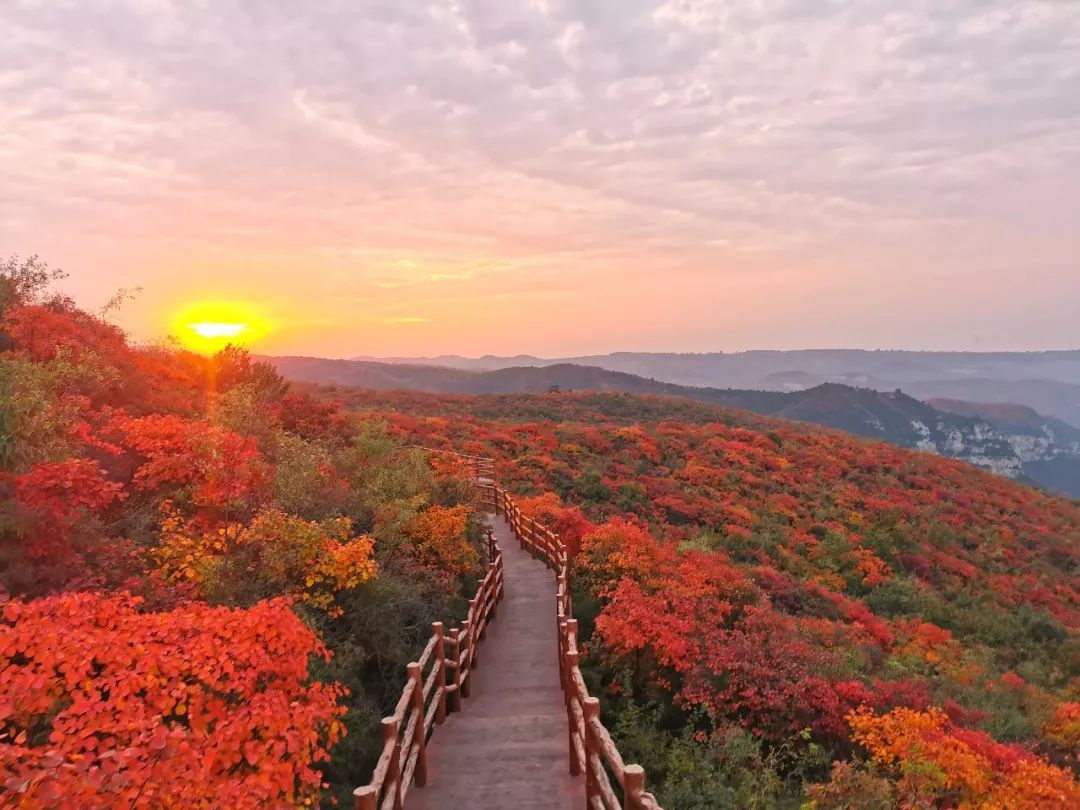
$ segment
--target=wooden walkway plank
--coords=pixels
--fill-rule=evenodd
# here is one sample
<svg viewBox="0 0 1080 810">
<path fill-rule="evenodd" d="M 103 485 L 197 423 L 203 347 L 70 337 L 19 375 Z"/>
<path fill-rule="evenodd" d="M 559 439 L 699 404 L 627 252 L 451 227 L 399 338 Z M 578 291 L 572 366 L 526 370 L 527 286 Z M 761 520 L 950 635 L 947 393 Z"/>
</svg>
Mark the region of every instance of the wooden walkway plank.
<svg viewBox="0 0 1080 810">
<path fill-rule="evenodd" d="M 489 518 L 504 557 L 506 589 L 497 620 L 490 624 L 485 641 L 478 648 L 478 666 L 473 670 L 471 696 L 465 699 L 464 711 L 452 714 L 432 737 L 427 748 L 428 786 L 409 791 L 405 810 L 558 810 L 585 806 L 584 779 L 569 777 L 566 709 L 559 681 L 553 575 L 543 564 L 522 550 L 502 516 Z"/>
</svg>

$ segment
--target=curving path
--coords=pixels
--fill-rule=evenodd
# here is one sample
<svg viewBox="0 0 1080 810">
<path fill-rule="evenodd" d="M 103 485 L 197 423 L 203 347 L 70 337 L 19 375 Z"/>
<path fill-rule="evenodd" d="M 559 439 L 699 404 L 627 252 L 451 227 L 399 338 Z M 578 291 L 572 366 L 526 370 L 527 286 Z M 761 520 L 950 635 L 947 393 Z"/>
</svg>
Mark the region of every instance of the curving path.
<svg viewBox="0 0 1080 810">
<path fill-rule="evenodd" d="M 559 681 L 552 573 L 522 549 L 502 516 L 489 518 L 504 556 L 506 594 L 478 652 L 471 693 L 464 712 L 452 714 L 427 745 L 428 786 L 409 791 L 405 810 L 560 810 L 585 806 L 584 779 L 572 779 L 568 773 L 568 739 L 566 709 Z"/>
</svg>

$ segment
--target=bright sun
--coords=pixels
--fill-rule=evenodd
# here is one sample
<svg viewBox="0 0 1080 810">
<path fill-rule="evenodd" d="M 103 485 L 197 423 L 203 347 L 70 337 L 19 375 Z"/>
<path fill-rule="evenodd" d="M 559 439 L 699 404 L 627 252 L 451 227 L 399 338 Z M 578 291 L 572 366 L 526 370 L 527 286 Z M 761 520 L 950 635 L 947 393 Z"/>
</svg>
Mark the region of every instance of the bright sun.
<svg viewBox="0 0 1080 810">
<path fill-rule="evenodd" d="M 172 331 L 184 346 L 192 350 L 207 354 L 216 352 L 229 344 L 246 345 L 265 335 L 270 329 L 268 322 L 252 305 L 240 302 L 218 301 L 202 301 L 189 304 L 176 313 L 172 322 Z"/>
<path fill-rule="evenodd" d="M 248 325 L 244 323 L 202 322 L 190 324 L 190 329 L 203 338 L 234 338 L 240 336 L 248 329 Z"/>
</svg>

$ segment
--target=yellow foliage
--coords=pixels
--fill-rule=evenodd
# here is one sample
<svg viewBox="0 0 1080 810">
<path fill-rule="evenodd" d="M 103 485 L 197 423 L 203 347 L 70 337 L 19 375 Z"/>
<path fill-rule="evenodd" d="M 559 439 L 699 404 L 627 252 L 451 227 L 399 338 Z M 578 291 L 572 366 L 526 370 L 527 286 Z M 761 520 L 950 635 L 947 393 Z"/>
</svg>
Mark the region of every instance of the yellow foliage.
<svg viewBox="0 0 1080 810">
<path fill-rule="evenodd" d="M 167 502 L 163 508 L 160 543 L 150 554 L 167 579 L 205 585 L 209 573 L 232 552 L 252 552 L 246 556 L 257 560 L 251 574 L 260 580 L 275 584 L 277 592 L 289 594 L 316 607 L 334 612 L 334 593 L 361 585 L 377 575 L 372 538 L 350 537 L 351 522 L 344 517 L 320 522 L 311 521 L 276 510 L 261 513 L 246 525 L 231 523 L 212 531 L 201 530 L 185 521 Z"/>
<path fill-rule="evenodd" d="M 185 581 L 200 584 L 204 583 L 208 566 L 215 557 L 225 552 L 229 543 L 235 541 L 239 528 L 237 524 L 230 524 L 214 533 L 194 531 L 186 522 L 170 501 L 166 500 L 161 505 L 162 518 L 159 543 L 150 553 L 151 558 L 166 579 L 176 582 Z"/>
</svg>

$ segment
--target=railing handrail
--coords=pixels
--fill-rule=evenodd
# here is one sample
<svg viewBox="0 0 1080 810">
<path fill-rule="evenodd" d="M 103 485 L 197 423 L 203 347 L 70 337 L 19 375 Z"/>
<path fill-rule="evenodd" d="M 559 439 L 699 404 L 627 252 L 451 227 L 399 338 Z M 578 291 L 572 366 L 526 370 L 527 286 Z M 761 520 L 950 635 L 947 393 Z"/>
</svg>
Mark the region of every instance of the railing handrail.
<svg viewBox="0 0 1080 810">
<path fill-rule="evenodd" d="M 401 445 L 401 450 L 421 450 L 426 452 L 452 456 L 470 461 L 477 465 L 492 469 L 494 468 L 495 459 L 491 457 L 462 453 L 457 451 L 447 449 L 433 448 L 422 445 L 413 445 Z"/>
</svg>

